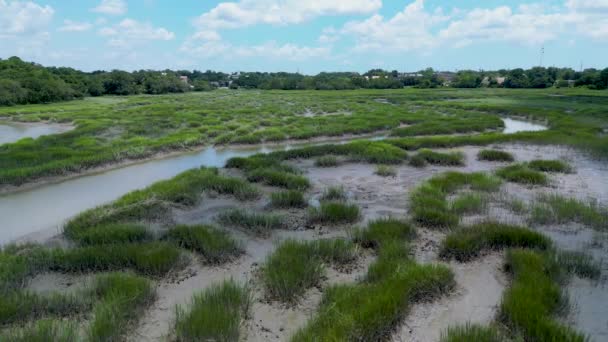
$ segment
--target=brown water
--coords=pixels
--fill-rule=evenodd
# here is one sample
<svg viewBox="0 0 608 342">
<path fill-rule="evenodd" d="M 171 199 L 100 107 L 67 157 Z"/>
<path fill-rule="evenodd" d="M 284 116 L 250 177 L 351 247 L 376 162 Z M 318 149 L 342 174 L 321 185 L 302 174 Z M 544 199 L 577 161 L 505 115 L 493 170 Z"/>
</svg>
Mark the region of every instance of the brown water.
<svg viewBox="0 0 608 342">
<path fill-rule="evenodd" d="M 60 124 L 34 123 L 21 123 L 0 121 L 0 145 L 2 144 L 14 142 L 24 138 L 37 138 L 41 136 L 62 133 L 68 131 L 74 128 L 74 127 L 68 125 Z"/>
</svg>

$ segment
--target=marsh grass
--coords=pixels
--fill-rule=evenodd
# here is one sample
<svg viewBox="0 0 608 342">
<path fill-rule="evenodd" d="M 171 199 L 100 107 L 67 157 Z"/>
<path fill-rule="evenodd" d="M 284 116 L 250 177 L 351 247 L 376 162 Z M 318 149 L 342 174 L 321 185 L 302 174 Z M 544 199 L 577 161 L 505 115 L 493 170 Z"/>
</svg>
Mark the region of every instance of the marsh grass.
<svg viewBox="0 0 608 342">
<path fill-rule="evenodd" d="M 218 215 L 217 219 L 220 223 L 240 227 L 252 232 L 263 235 L 267 234 L 272 230 L 284 228 L 284 221 L 283 217 L 273 214 L 252 212 L 244 209 L 235 208 L 235 209 L 228 210 L 223 212 Z"/>
<path fill-rule="evenodd" d="M 176 341 L 219 341 L 223 342 L 236 341 L 240 340 L 240 327 L 242 322 L 249 314 L 252 302 L 250 290 L 231 279 L 218 284 L 213 285 L 200 293 L 194 295 L 188 307 L 177 306 L 176 311 L 176 317 L 174 325 L 174 332 Z"/>
<path fill-rule="evenodd" d="M 510 182 L 518 183 L 526 185 L 538 185 L 542 186 L 548 184 L 548 180 L 547 176 L 540 172 L 535 170 L 531 169 L 524 164 L 515 164 L 501 168 L 496 171 L 496 175 Z"/>
<path fill-rule="evenodd" d="M 413 156 L 412 156 L 409 161 L 409 165 L 413 167 L 420 168 L 427 166 L 427 164 L 428 164 L 426 160 L 423 156 L 417 154 Z"/>
<path fill-rule="evenodd" d="M 346 201 L 347 199 L 347 195 L 345 189 L 341 186 L 333 186 L 325 189 L 321 197 L 320 198 L 321 201 Z"/>
<path fill-rule="evenodd" d="M 578 341 L 583 342 L 588 339 L 582 334 L 554 319 L 554 315 L 567 309 L 567 298 L 559 287 L 560 271 L 560 266 L 555 263 L 553 259 L 542 253 L 529 250 L 516 250 L 507 252 L 506 268 L 513 276 L 513 281 L 511 286 L 503 295 L 499 313 L 500 320 L 510 327 L 512 331 L 517 331 L 524 335 L 525 340 L 536 341 Z"/>
<path fill-rule="evenodd" d="M 397 176 L 397 172 L 396 168 L 393 167 L 388 165 L 377 165 L 374 173 L 377 175 L 384 177 L 395 177 Z"/>
<path fill-rule="evenodd" d="M 38 319 L 46 316 L 65 317 L 81 314 L 89 310 L 91 306 L 91 299 L 84 294 L 64 294 L 54 293 L 45 295 L 19 290 L 3 293 L 0 297 L 0 325 L 4 325 L 16 323 Z"/>
<path fill-rule="evenodd" d="M 537 202 L 532 206 L 530 218 L 530 222 L 536 224 L 562 224 L 570 222 L 577 222 L 598 230 L 604 230 L 608 229 L 608 209 L 592 201 L 584 201 L 573 198 L 564 197 L 558 194 L 543 194 L 538 197 Z"/>
<path fill-rule="evenodd" d="M 381 218 L 370 222 L 366 228 L 361 228 L 354 231 L 353 236 L 354 241 L 360 244 L 362 247 L 367 248 L 379 249 L 383 243 L 394 241 L 404 241 L 409 240 L 416 236 L 416 231 L 408 222 L 394 218 L 389 217 L 385 218 Z"/>
<path fill-rule="evenodd" d="M 487 161 L 512 162 L 515 160 L 512 154 L 505 151 L 488 149 L 478 151 L 477 157 L 478 160 Z"/>
<path fill-rule="evenodd" d="M 51 341 L 56 342 L 76 342 L 81 340 L 76 322 L 56 319 L 43 319 L 34 322 L 28 323 L 22 326 L 9 328 L 1 332 L 0 333 L 0 341 L 13 342 L 47 342 Z"/>
<path fill-rule="evenodd" d="M 198 252 L 203 256 L 206 263 L 213 264 L 221 264 L 237 257 L 243 253 L 242 247 L 232 238 L 228 232 L 220 230 L 214 227 L 202 225 L 189 226 L 185 225 L 179 225 L 170 229 L 167 234 L 167 238 L 181 247 Z"/>
<path fill-rule="evenodd" d="M 553 261 L 567 272 L 571 274 L 575 274 L 581 278 L 585 278 L 595 280 L 600 279 L 602 267 L 602 262 L 594 260 L 593 256 L 584 252 L 576 251 L 553 250 L 546 254 L 555 260 Z"/>
<path fill-rule="evenodd" d="M 97 245 L 66 249 L 54 249 L 50 250 L 42 256 L 47 267 L 53 271 L 82 273 L 131 269 L 138 273 L 151 276 L 162 276 L 181 264 L 182 254 L 178 247 L 168 242 L 150 242 L 137 244 L 119 244 Z"/>
<path fill-rule="evenodd" d="M 569 173 L 573 173 L 573 168 L 567 163 L 563 161 L 559 160 L 533 160 L 527 163 L 526 163 L 529 168 L 533 170 L 544 172 Z"/>
<path fill-rule="evenodd" d="M 276 192 L 271 194 L 271 205 L 276 208 L 303 208 L 308 206 L 308 204 L 304 197 L 303 192 L 296 190 L 289 190 L 285 191 Z"/>
<path fill-rule="evenodd" d="M 334 167 L 339 165 L 339 163 L 337 157 L 332 155 L 325 155 L 327 156 L 322 156 L 316 159 L 315 162 L 315 166 L 320 167 Z"/>
<path fill-rule="evenodd" d="M 259 168 L 251 171 L 247 172 L 247 179 L 252 182 L 260 182 L 270 186 L 274 186 L 294 190 L 305 190 L 311 186 L 307 178 L 300 175 L 285 171 L 272 168 Z"/>
<path fill-rule="evenodd" d="M 310 207 L 308 213 L 308 221 L 311 223 L 337 224 L 352 223 L 358 221 L 361 217 L 360 208 L 355 204 L 331 201 L 322 201 L 319 207 Z"/>
<path fill-rule="evenodd" d="M 465 325 L 451 326 L 441 333 L 440 342 L 504 342 L 508 340 L 504 334 L 495 326 L 484 326 L 477 324 L 466 323 Z"/>
<path fill-rule="evenodd" d="M 261 277 L 269 297 L 283 302 L 294 303 L 308 289 L 319 284 L 320 280 L 324 276 L 325 263 L 331 263 L 341 265 L 351 262 L 355 257 L 355 247 L 350 241 L 337 239 L 335 240 L 326 240 L 306 241 L 286 240 L 276 249 L 272 255 L 268 256 L 265 263 L 262 267 Z"/>
<path fill-rule="evenodd" d="M 73 239 L 82 245 L 94 245 L 118 243 L 130 243 L 147 241 L 152 239 L 152 235 L 145 226 L 134 224 L 109 224 L 105 225 L 92 227 L 80 232 L 73 237 Z"/>
<path fill-rule="evenodd" d="M 531 248 L 545 250 L 551 247 L 551 240 L 547 237 L 539 233 L 523 227 L 507 225 L 494 222 L 486 222 L 467 227 L 461 227 L 448 234 L 441 244 L 439 255 L 443 258 L 448 259 L 453 258 L 464 263 L 478 256 L 483 250 L 497 250 L 510 247 Z"/>
<path fill-rule="evenodd" d="M 121 340 L 126 333 L 128 328 L 143 311 L 145 307 L 151 303 L 155 296 L 155 290 L 150 281 L 145 278 L 123 273 L 111 273 L 98 276 L 95 280 L 94 288 L 95 293 L 99 299 L 93 309 L 93 320 L 88 328 L 87 336 L 89 341 L 112 341 Z"/>
<path fill-rule="evenodd" d="M 527 203 L 522 200 L 516 198 L 512 198 L 505 201 L 504 202 L 504 203 L 508 209 L 517 214 L 522 215 L 526 214 L 528 212 Z"/>
<path fill-rule="evenodd" d="M 464 166 L 464 154 L 461 152 L 441 153 L 426 149 L 421 149 L 417 154 L 418 157 L 424 159 L 427 163 L 435 165 L 446 166 Z"/>
<path fill-rule="evenodd" d="M 485 194 L 476 193 L 472 192 L 473 193 L 465 193 L 460 195 L 452 201 L 450 208 L 452 212 L 456 213 L 458 215 L 469 214 L 467 215 L 476 214 L 481 214 L 487 212 L 489 199 Z"/>
</svg>

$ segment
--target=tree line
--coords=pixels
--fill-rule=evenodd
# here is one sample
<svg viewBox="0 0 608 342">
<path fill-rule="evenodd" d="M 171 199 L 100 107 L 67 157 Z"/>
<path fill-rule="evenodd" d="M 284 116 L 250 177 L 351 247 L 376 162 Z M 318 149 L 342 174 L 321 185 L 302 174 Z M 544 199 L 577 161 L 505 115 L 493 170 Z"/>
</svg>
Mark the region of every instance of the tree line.
<svg viewBox="0 0 608 342">
<path fill-rule="evenodd" d="M 437 72 L 430 68 L 412 73 L 402 73 L 395 70 L 372 69 L 362 74 L 355 72 L 323 72 L 313 76 L 284 72 L 243 72 L 230 74 L 212 71 L 166 70 L 162 71 L 144 70 L 129 72 L 118 70 L 85 72 L 65 67 L 47 67 L 34 63 L 23 61 L 16 56 L 4 60 L 0 58 L 0 105 L 7 105 L 45 103 L 75 99 L 89 96 L 180 93 L 190 91 L 208 91 L 219 87 L 294 90 L 339 90 L 364 88 L 375 89 L 395 89 L 411 86 L 421 88 L 433 88 L 445 86 L 464 88 L 489 87 L 522 88 L 537 88 L 582 86 L 594 89 L 608 89 L 608 68 L 602 70 L 590 69 L 575 71 L 569 68 L 537 67 L 525 70 L 521 69 L 490 71 L 481 71 Z"/>
</svg>

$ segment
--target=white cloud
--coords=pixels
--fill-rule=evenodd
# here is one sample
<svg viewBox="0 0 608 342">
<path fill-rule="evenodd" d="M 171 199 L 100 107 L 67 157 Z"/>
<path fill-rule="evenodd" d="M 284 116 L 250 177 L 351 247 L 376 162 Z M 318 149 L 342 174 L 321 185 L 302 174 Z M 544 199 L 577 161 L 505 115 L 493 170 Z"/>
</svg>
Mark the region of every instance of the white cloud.
<svg viewBox="0 0 608 342">
<path fill-rule="evenodd" d="M 591 11 L 604 10 L 608 10 L 608 0 L 566 0 L 566 7 L 572 10 L 583 11 Z"/>
<path fill-rule="evenodd" d="M 127 7 L 127 3 L 123 0 L 102 0 L 100 4 L 91 10 L 94 12 L 110 15 L 123 15 L 127 12 L 128 8 Z"/>
<path fill-rule="evenodd" d="M 90 30 L 93 26 L 91 23 L 87 22 L 78 22 L 70 20 L 64 20 L 64 24 L 57 30 L 64 32 L 82 32 Z"/>
<path fill-rule="evenodd" d="M 41 6 L 33 2 L 27 1 L 12 1 L 8 2 L 4 0 L 0 0 L 0 38 L 10 38 L 25 34 L 34 35 L 44 33 L 51 21 L 54 13 L 53 7 L 47 6 Z"/>
<path fill-rule="evenodd" d="M 445 22 L 449 17 L 443 14 L 440 9 L 433 12 L 427 12 L 424 8 L 424 0 L 417 0 L 406 6 L 403 11 L 399 12 L 390 19 L 385 20 L 383 16 L 376 14 L 362 21 L 353 21 L 346 23 L 340 32 L 343 35 L 348 35 L 353 36 L 356 41 L 355 50 L 370 50 L 381 51 L 385 50 L 396 51 L 404 51 L 426 49 L 432 48 L 437 44 L 436 39 L 433 35 L 432 28 L 441 23 Z"/>
<path fill-rule="evenodd" d="M 215 29 L 244 27 L 259 24 L 281 25 L 302 23 L 318 16 L 337 15 L 365 14 L 374 12 L 381 8 L 382 0 L 309 0 L 305 1 L 297 0 L 242 0 L 238 2 L 222 2 L 209 11 L 199 16 L 195 21 L 196 26 Z"/>
<path fill-rule="evenodd" d="M 100 35 L 109 38 L 109 45 L 117 47 L 129 47 L 139 43 L 156 40 L 165 41 L 174 39 L 175 34 L 162 27 L 154 27 L 152 24 L 139 22 L 135 20 L 126 18 L 119 23 L 113 26 L 101 28 L 99 31 Z"/>
</svg>

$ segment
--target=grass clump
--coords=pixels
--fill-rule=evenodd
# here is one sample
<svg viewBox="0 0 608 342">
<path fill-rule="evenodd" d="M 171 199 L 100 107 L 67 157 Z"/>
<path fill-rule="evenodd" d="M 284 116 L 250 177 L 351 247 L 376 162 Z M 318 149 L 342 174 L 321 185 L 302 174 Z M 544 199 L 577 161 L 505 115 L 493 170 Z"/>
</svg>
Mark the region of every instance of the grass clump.
<svg viewBox="0 0 608 342">
<path fill-rule="evenodd" d="M 134 224 L 117 224 L 108 224 L 89 228 L 79 232 L 73 236 L 73 240 L 77 241 L 80 245 L 94 245 L 120 243 L 132 243 L 145 241 L 153 239 L 150 233 L 145 226 Z"/>
<path fill-rule="evenodd" d="M 370 248 L 379 249 L 383 243 L 394 241 L 404 241 L 413 238 L 416 234 L 415 229 L 407 222 L 394 218 L 389 217 L 375 220 L 369 223 L 366 229 L 359 229 L 354 232 L 354 240 L 365 248 Z"/>
<path fill-rule="evenodd" d="M 546 249 L 550 247 L 551 243 L 550 239 L 539 233 L 523 227 L 507 225 L 493 222 L 486 222 L 467 227 L 462 227 L 448 234 L 442 243 L 440 251 L 440 257 L 448 259 L 453 258 L 462 262 L 470 260 L 476 257 L 484 250 L 496 250 L 508 247 L 512 247 Z"/>
<path fill-rule="evenodd" d="M 528 161 L 527 165 L 530 169 L 543 172 L 569 173 L 573 172 L 572 171 L 572 167 L 567 163 L 563 161 L 559 160 L 533 160 L 529 162 Z"/>
<path fill-rule="evenodd" d="M 397 171 L 394 167 L 387 165 L 378 165 L 374 173 L 377 175 L 384 177 L 396 177 L 397 173 Z"/>
<path fill-rule="evenodd" d="M 428 163 L 424 157 L 425 156 L 419 155 L 415 155 L 411 157 L 409 161 L 409 165 L 413 167 L 420 168 L 427 166 Z"/>
<path fill-rule="evenodd" d="M 57 342 L 76 342 L 81 340 L 78 333 L 78 328 L 76 322 L 57 320 L 59 319 L 43 319 L 18 327 L 10 328 L 0 333 L 0 341 L 15 342 L 46 342 L 50 341 Z"/>
<path fill-rule="evenodd" d="M 530 218 L 531 223 L 538 224 L 562 224 L 570 222 L 577 222 L 591 227 L 598 230 L 604 230 L 608 229 L 608 209 L 590 201 L 588 202 L 573 198 L 569 198 L 556 194 L 544 194 L 538 197 L 538 202 L 533 205 Z"/>
<path fill-rule="evenodd" d="M 181 253 L 179 248 L 167 242 L 150 242 L 138 244 L 116 244 L 87 246 L 70 249 L 58 249 L 50 250 L 44 258 L 48 269 L 63 272 L 76 272 L 80 273 L 131 269 L 141 274 L 155 276 L 162 276 L 178 265 L 181 259 Z"/>
<path fill-rule="evenodd" d="M 512 154 L 505 151 L 489 149 L 485 149 L 478 152 L 477 157 L 478 160 L 489 161 L 512 162 L 515 160 Z"/>
<path fill-rule="evenodd" d="M 168 239 L 177 243 L 180 247 L 192 250 L 201 254 L 204 258 L 206 263 L 213 264 L 220 264 L 233 259 L 243 252 L 241 247 L 227 232 L 219 230 L 215 227 L 200 225 L 190 226 L 184 225 L 180 225 L 171 229 L 167 234 Z"/>
<path fill-rule="evenodd" d="M 423 149 L 418 152 L 417 156 L 425 160 L 429 164 L 445 166 L 464 166 L 464 154 L 461 152 L 441 153 L 426 149 Z"/>
<path fill-rule="evenodd" d="M 452 326 L 441 333 L 440 342 L 468 342 L 472 341 L 479 342 L 500 342 L 507 341 L 506 337 L 501 333 L 499 329 L 493 326 L 485 326 L 467 323 L 466 325 Z"/>
<path fill-rule="evenodd" d="M 296 190 L 288 190 L 286 191 L 276 192 L 271 194 L 271 205 L 276 208 L 305 208 L 308 204 L 304 197 L 303 192 Z"/>
<path fill-rule="evenodd" d="M 452 201 L 450 210 L 458 215 L 469 214 L 480 214 L 486 212 L 488 208 L 488 198 L 483 194 L 472 192 L 474 193 L 465 193 L 459 196 Z"/>
<path fill-rule="evenodd" d="M 93 308 L 93 320 L 88 329 L 88 340 L 93 341 L 112 341 L 121 340 L 133 319 L 143 312 L 144 308 L 151 303 L 155 295 L 155 292 L 151 282 L 145 278 L 123 273 L 111 273 L 104 275 L 98 276 L 95 281 L 94 288 L 99 301 Z"/>
<path fill-rule="evenodd" d="M 511 287 L 504 292 L 500 308 L 500 317 L 503 322 L 514 331 L 519 332 L 523 335 L 525 340 L 532 341 L 578 341 L 583 342 L 587 340 L 584 335 L 554 319 L 553 315 L 567 308 L 567 300 L 558 284 L 560 276 L 560 267 L 549 257 L 545 254 L 529 250 L 510 250 L 507 254 L 506 269 L 513 274 L 513 281 Z"/>
<path fill-rule="evenodd" d="M 315 162 L 315 166 L 320 167 L 334 167 L 339 165 L 338 160 L 336 156 L 328 155 L 326 156 L 322 156 L 316 159 Z"/>
<path fill-rule="evenodd" d="M 310 183 L 306 177 L 282 170 L 278 170 L 273 168 L 258 168 L 247 173 L 247 179 L 252 182 L 261 182 L 267 185 L 285 188 L 295 190 L 305 190 L 310 187 Z"/>
<path fill-rule="evenodd" d="M 324 272 L 324 263 L 344 264 L 354 260 L 354 248 L 353 244 L 344 240 L 322 240 L 301 242 L 294 240 L 287 240 L 278 247 L 273 254 L 268 257 L 262 269 L 262 280 L 269 296 L 284 302 L 294 302 L 308 289 L 318 284 Z"/>
<path fill-rule="evenodd" d="M 250 212 L 250 211 L 243 209 L 235 209 L 237 208 L 220 213 L 217 220 L 221 223 L 240 227 L 258 234 L 266 234 L 275 229 L 279 229 L 284 227 L 284 222 L 282 217 L 277 215 L 271 214 Z"/>
<path fill-rule="evenodd" d="M 321 201 L 343 201 L 347 200 L 347 195 L 345 189 L 341 186 L 331 186 L 333 187 L 328 187 L 324 192 L 320 198 Z"/>
<path fill-rule="evenodd" d="M 251 295 L 248 288 L 238 284 L 233 280 L 227 280 L 220 284 L 213 285 L 199 294 L 194 295 L 188 308 L 177 306 L 174 327 L 176 341 L 220 341 L 224 342 L 240 340 L 240 327 L 243 320 L 248 316 L 251 305 Z"/>
<path fill-rule="evenodd" d="M 352 223 L 358 221 L 361 216 L 359 207 L 355 204 L 331 201 L 321 201 L 319 208 L 313 207 L 309 208 L 308 217 L 308 221 L 312 223 L 340 224 L 347 223 Z"/>
<path fill-rule="evenodd" d="M 524 164 L 515 164 L 501 168 L 496 171 L 496 174 L 500 177 L 510 182 L 518 183 L 528 185 L 548 185 L 548 180 L 547 176 L 540 172 L 531 169 Z"/>
<path fill-rule="evenodd" d="M 555 263 L 570 274 L 574 274 L 582 278 L 594 279 L 596 280 L 600 278 L 601 274 L 601 262 L 595 261 L 591 255 L 583 252 L 575 251 L 553 251 L 549 255 L 555 259 Z"/>
<path fill-rule="evenodd" d="M 3 293 L 0 297 L 0 325 L 16 323 L 41 318 L 45 316 L 66 317 L 85 312 L 90 309 L 91 302 L 85 294 L 81 295 L 73 295 L 54 293 L 49 295 L 45 295 L 19 290 L 18 290 Z"/>
</svg>

